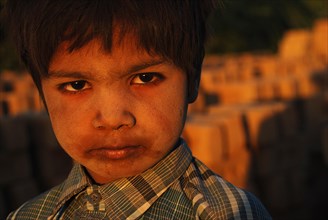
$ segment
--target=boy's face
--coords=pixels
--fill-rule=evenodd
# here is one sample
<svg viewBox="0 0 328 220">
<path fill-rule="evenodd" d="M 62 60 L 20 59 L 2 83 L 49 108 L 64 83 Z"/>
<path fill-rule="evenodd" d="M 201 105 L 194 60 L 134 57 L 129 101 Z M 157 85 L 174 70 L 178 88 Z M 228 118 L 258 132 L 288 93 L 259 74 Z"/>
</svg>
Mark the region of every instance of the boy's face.
<svg viewBox="0 0 328 220">
<path fill-rule="evenodd" d="M 187 76 L 181 69 L 158 56 L 151 56 L 141 49 L 136 47 L 133 38 L 126 37 L 122 44 L 114 43 L 111 53 L 105 53 L 99 40 L 94 40 L 75 52 L 67 52 L 67 43 L 60 44 L 51 61 L 49 68 L 49 78 L 42 78 L 42 88 L 54 131 L 60 144 L 73 159 L 85 166 L 91 176 L 99 183 L 107 183 L 120 178 L 136 175 L 151 167 L 169 153 L 178 140 L 184 125 L 187 107 Z"/>
</svg>

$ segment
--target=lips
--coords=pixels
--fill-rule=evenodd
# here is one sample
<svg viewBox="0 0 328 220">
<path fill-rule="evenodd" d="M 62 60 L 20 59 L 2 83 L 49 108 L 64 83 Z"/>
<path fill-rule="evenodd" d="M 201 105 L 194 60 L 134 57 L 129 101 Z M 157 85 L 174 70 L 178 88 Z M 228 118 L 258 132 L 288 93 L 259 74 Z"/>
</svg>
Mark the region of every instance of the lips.
<svg viewBox="0 0 328 220">
<path fill-rule="evenodd" d="M 120 160 L 127 159 L 132 157 L 136 157 L 142 152 L 143 148 L 141 145 L 122 145 L 120 146 L 107 146 L 95 147 L 87 151 L 88 156 L 90 156 L 96 159 L 105 160 Z"/>
</svg>

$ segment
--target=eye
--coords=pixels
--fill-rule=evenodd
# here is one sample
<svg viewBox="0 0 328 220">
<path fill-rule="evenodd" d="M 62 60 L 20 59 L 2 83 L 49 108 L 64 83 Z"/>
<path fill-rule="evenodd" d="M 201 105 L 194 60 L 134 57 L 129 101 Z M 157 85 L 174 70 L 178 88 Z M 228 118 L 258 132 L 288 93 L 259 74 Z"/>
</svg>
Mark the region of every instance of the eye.
<svg viewBox="0 0 328 220">
<path fill-rule="evenodd" d="M 83 80 L 79 80 L 77 81 L 76 81 L 65 83 L 61 85 L 60 84 L 60 89 L 67 92 L 77 92 L 85 90 L 91 87 L 89 83 L 87 81 Z"/>
<path fill-rule="evenodd" d="M 141 74 L 136 74 L 132 80 L 131 84 L 142 85 L 151 83 L 155 83 L 158 82 L 164 78 L 163 76 L 158 73 L 139 73 Z"/>
</svg>

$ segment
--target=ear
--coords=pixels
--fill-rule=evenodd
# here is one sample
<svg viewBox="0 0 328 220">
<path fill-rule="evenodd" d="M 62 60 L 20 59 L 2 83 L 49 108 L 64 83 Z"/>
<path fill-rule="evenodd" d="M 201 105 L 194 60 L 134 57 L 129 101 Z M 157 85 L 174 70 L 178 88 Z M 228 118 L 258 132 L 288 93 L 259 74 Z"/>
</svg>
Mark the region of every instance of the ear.
<svg viewBox="0 0 328 220">
<path fill-rule="evenodd" d="M 194 102 L 196 99 L 198 95 L 199 84 L 199 80 L 200 79 L 196 80 L 192 83 L 189 83 L 188 88 L 188 102 L 189 104 Z"/>
</svg>

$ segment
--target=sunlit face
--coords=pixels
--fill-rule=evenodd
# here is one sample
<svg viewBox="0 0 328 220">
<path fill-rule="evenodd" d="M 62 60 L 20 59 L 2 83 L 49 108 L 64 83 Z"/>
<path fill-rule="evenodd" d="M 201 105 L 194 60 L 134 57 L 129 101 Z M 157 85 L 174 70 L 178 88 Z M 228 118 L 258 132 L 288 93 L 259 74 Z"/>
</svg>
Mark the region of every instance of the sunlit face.
<svg viewBox="0 0 328 220">
<path fill-rule="evenodd" d="M 67 52 L 68 43 L 63 42 L 59 47 L 52 58 L 49 68 L 49 78 L 42 78 L 42 88 L 54 131 L 60 144 L 73 159 L 83 165 L 97 183 L 107 183 L 120 178 L 136 175 L 151 167 L 169 153 L 178 140 L 184 125 L 187 107 L 187 81 L 186 74 L 176 66 L 158 56 L 152 56 L 135 46 L 133 39 L 126 39 L 123 44 L 114 44 L 111 53 L 104 53 L 100 41 L 94 40 L 75 52 Z"/>
</svg>

